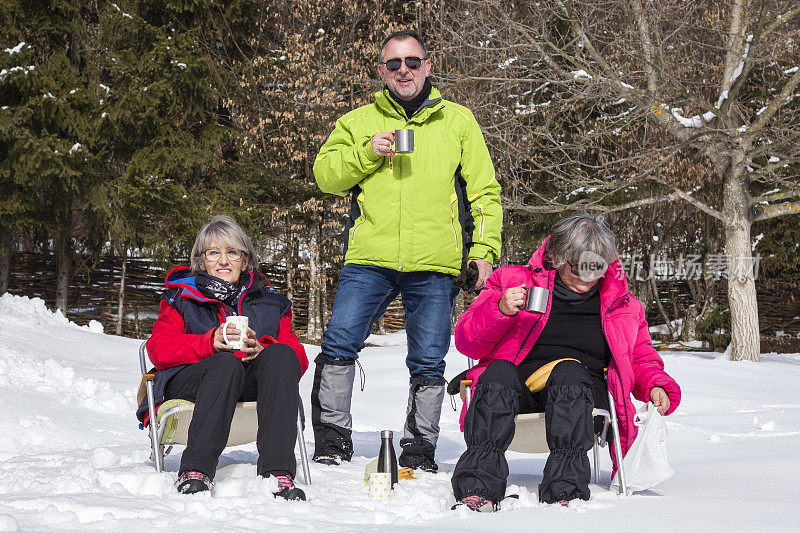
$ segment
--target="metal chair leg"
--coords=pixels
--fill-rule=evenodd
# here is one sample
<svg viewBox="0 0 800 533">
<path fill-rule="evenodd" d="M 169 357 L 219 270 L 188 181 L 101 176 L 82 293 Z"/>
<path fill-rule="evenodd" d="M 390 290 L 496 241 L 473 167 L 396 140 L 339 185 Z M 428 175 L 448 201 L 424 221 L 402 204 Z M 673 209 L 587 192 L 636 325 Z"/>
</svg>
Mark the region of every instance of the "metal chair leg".
<svg viewBox="0 0 800 533">
<path fill-rule="evenodd" d="M 311 485 L 311 481 L 309 463 L 305 440 L 304 442 L 303 426 L 301 418 L 298 412 L 297 425 L 297 433 L 298 445 L 300 450 L 301 460 L 301 464 L 304 480 L 305 485 Z"/>
<path fill-rule="evenodd" d="M 623 456 L 621 446 L 618 422 L 614 399 L 610 391 L 608 393 L 610 407 L 612 427 L 614 442 L 615 453 L 617 461 L 617 469 L 620 481 L 621 494 L 627 497 L 629 495 L 623 465 Z"/>
<path fill-rule="evenodd" d="M 147 392 L 147 397 L 150 420 L 149 426 L 151 441 L 151 447 L 157 472 L 161 473 L 163 470 L 163 450 L 159 442 L 158 427 L 156 420 L 156 411 L 154 402 L 153 383 L 150 379 L 146 382 Z"/>
</svg>

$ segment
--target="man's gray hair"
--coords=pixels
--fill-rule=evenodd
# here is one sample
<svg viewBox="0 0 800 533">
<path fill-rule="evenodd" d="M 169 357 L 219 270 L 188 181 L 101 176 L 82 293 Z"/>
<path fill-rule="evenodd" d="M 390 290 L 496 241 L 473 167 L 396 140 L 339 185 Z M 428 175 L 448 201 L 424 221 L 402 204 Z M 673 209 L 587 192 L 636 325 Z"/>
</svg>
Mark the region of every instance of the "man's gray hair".
<svg viewBox="0 0 800 533">
<path fill-rule="evenodd" d="M 396 31 L 387 36 L 382 43 L 379 55 L 379 63 L 382 63 L 384 59 L 384 50 L 387 43 L 394 39 L 399 39 L 414 38 L 418 43 L 422 52 L 422 59 L 428 59 L 428 52 L 419 34 L 413 30 L 408 29 L 404 30 Z"/>
<path fill-rule="evenodd" d="M 591 252 L 600 256 L 609 264 L 618 258 L 617 240 L 614 234 L 605 222 L 605 217 L 599 214 L 595 215 L 584 212 L 579 212 L 560 221 L 553 227 L 546 249 L 546 256 L 550 263 L 552 268 L 558 269 L 569 261 L 575 263 L 584 252 Z"/>
<path fill-rule="evenodd" d="M 218 242 L 223 248 L 228 247 L 242 251 L 246 256 L 247 263 L 243 265 L 243 271 L 254 269 L 257 265 L 257 257 L 251 239 L 239 225 L 231 218 L 225 215 L 219 215 L 212 218 L 198 233 L 192 249 L 190 262 L 192 273 L 204 269 L 204 252 L 212 241 Z"/>
</svg>

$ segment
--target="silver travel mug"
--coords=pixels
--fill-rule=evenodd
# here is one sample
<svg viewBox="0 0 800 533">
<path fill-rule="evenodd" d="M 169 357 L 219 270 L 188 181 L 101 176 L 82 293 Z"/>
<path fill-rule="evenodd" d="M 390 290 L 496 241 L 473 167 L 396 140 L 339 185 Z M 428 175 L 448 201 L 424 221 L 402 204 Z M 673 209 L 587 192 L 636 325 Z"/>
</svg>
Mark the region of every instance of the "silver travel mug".
<svg viewBox="0 0 800 533">
<path fill-rule="evenodd" d="M 414 130 L 410 129 L 399 129 L 394 132 L 395 140 L 395 153 L 410 153 L 414 152 Z"/>
<path fill-rule="evenodd" d="M 543 287 L 533 286 L 527 289 L 527 295 L 524 309 L 529 312 L 542 313 L 546 313 L 549 295 L 549 290 Z"/>
</svg>

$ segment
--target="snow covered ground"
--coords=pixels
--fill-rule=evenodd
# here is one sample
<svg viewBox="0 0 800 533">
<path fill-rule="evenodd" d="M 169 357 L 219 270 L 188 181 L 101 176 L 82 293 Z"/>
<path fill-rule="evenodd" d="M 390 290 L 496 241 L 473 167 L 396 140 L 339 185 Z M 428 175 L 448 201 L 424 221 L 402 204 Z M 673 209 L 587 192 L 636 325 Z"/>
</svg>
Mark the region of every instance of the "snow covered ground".
<svg viewBox="0 0 800 533">
<path fill-rule="evenodd" d="M 391 501 L 370 501 L 362 479 L 365 464 L 377 454 L 381 429 L 402 430 L 408 383 L 402 335 L 378 339 L 362 355 L 367 387 L 353 397 L 355 458 L 339 468 L 312 465 L 313 485 L 306 487 L 308 502 L 282 502 L 273 498 L 274 481 L 257 478 L 255 444 L 225 450 L 211 494 L 184 496 L 173 491 L 180 449 L 167 457 L 165 474 L 157 474 L 149 460 L 148 439 L 134 418 L 135 389 L 139 382 L 138 341 L 100 333 L 97 327 L 80 327 L 47 310 L 41 300 L 5 295 L 0 298 L 0 531 L 261 531 L 275 528 L 334 531 L 413 530 L 436 531 L 484 531 L 490 529 L 553 531 L 798 531 L 800 454 L 800 355 L 764 355 L 761 363 L 732 363 L 715 353 L 663 352 L 666 367 L 683 388 L 683 404 L 668 420 L 670 461 L 676 475 L 656 488 L 626 499 L 608 491 L 610 460 L 603 449 L 601 485 L 592 485 L 592 499 L 565 507 L 538 504 L 536 490 L 546 456 L 508 453 L 511 472 L 508 492 L 519 494 L 520 499 L 494 515 L 451 510 L 450 474 L 464 446 L 455 414 L 446 397 L 437 459 L 443 472 L 437 475 L 421 473 L 416 480 L 401 481 Z M 465 368 L 465 358 L 452 349 L 448 357 L 448 378 Z M 300 384 L 307 408 L 314 372 L 308 371 Z M 314 447 L 310 427 L 305 435 L 310 451 Z M 319 347 L 307 346 L 311 359 Z"/>
</svg>

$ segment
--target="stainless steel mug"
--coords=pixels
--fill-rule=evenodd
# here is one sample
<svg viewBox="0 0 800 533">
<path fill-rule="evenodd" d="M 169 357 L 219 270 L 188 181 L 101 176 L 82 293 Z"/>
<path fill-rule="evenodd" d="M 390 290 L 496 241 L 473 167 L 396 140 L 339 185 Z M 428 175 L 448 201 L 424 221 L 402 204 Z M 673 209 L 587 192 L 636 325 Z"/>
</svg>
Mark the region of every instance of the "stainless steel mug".
<svg viewBox="0 0 800 533">
<path fill-rule="evenodd" d="M 533 286 L 527 289 L 527 295 L 525 305 L 525 310 L 530 312 L 541 313 L 546 313 L 549 295 L 549 290 L 543 287 Z"/>
<path fill-rule="evenodd" d="M 395 153 L 410 153 L 414 152 L 414 129 L 399 129 L 394 132 L 395 138 Z"/>
</svg>

